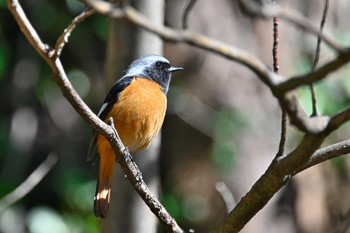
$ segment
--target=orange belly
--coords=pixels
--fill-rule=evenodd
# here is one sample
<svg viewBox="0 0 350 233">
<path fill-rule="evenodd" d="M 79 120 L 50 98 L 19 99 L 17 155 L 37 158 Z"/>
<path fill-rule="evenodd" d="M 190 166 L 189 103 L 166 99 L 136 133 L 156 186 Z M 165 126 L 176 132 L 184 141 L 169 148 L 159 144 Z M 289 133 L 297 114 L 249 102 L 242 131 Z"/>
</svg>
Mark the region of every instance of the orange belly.
<svg viewBox="0 0 350 233">
<path fill-rule="evenodd" d="M 153 81 L 141 78 L 135 78 L 132 82 L 125 90 L 120 93 L 118 101 L 111 110 L 107 116 L 105 121 L 107 122 L 110 117 L 113 117 L 115 126 L 124 145 L 129 148 L 130 152 L 134 152 L 146 148 L 157 135 L 163 123 L 166 110 L 167 101 L 165 95 L 161 90 L 159 85 Z M 98 135 L 98 147 L 101 155 L 104 153 L 100 150 L 107 150 L 111 151 L 109 147 L 109 143 L 100 135 Z"/>
</svg>

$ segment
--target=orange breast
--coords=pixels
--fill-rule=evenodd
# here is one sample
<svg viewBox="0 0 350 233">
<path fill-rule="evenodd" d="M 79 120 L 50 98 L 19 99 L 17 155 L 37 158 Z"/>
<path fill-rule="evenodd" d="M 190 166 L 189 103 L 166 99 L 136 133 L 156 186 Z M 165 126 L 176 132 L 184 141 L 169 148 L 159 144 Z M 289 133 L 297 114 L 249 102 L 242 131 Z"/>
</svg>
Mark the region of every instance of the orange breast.
<svg viewBox="0 0 350 233">
<path fill-rule="evenodd" d="M 106 121 L 111 117 L 113 117 L 115 126 L 125 146 L 132 152 L 138 151 L 147 147 L 158 133 L 163 123 L 166 110 L 167 101 L 165 95 L 161 90 L 159 85 L 153 81 L 141 78 L 135 78 L 129 86 L 125 90 L 120 93 L 118 101 L 108 115 Z"/>
</svg>

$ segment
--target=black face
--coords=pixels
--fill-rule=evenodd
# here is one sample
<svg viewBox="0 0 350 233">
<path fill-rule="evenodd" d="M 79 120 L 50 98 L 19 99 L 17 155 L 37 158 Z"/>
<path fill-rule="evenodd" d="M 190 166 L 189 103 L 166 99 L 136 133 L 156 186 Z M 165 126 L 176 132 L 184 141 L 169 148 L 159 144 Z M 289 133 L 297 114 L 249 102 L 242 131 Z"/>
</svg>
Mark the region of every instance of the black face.
<svg viewBox="0 0 350 233">
<path fill-rule="evenodd" d="M 159 70 L 159 71 L 164 72 L 168 71 L 169 72 L 170 67 L 171 69 L 171 65 L 169 63 L 160 61 L 156 61 L 158 62 L 155 62 L 154 67 Z"/>
<path fill-rule="evenodd" d="M 155 61 L 151 66 L 146 68 L 145 71 L 147 74 L 149 78 L 158 83 L 161 87 L 163 92 L 166 94 L 169 88 L 169 86 L 171 78 L 171 66 L 169 63 L 162 61 Z"/>
</svg>

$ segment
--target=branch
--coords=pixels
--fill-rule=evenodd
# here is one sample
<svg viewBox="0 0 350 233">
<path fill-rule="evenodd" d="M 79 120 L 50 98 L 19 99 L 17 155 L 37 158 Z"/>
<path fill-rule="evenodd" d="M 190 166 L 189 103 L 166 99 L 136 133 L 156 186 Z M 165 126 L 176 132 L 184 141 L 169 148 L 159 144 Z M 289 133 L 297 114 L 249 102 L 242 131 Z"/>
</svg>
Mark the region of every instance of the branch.
<svg viewBox="0 0 350 233">
<path fill-rule="evenodd" d="M 45 160 L 28 176 L 26 180 L 22 183 L 14 190 L 5 196 L 0 200 L 0 213 L 4 210 L 9 206 L 20 200 L 36 187 L 41 181 L 48 173 L 58 161 L 58 159 L 57 155 L 53 154 L 49 154 Z"/>
<path fill-rule="evenodd" d="M 307 169 L 320 163 L 334 158 L 343 155 L 350 153 L 350 139 L 348 139 L 326 147 L 320 149 L 315 152 L 305 164 L 295 171 L 293 172 L 293 176 Z"/>
<path fill-rule="evenodd" d="M 284 93 L 295 89 L 303 85 L 307 85 L 312 83 L 315 82 L 320 81 L 327 77 L 330 73 L 337 71 L 339 68 L 347 64 L 350 60 L 350 49 L 348 48 L 342 52 L 333 60 L 325 64 L 319 68 L 315 71 L 307 74 L 293 77 L 283 82 L 282 82 L 276 86 L 276 92 L 280 93 Z"/>
<path fill-rule="evenodd" d="M 188 4 L 185 9 L 183 14 L 182 23 L 182 28 L 184 29 L 188 29 L 188 18 L 189 14 L 193 8 L 197 0 L 189 0 Z"/>
<path fill-rule="evenodd" d="M 250 1 L 240 0 L 240 3 L 245 11 L 254 16 L 265 18 L 270 18 L 277 17 L 281 19 L 284 19 L 289 22 L 293 24 L 306 32 L 311 33 L 317 36 L 325 42 L 329 46 L 333 49 L 338 52 L 342 52 L 345 48 L 339 44 L 331 38 L 324 34 L 316 27 L 311 24 L 308 19 L 305 18 L 297 12 L 286 8 L 281 7 L 277 5 L 269 5 L 265 4 L 259 5 L 254 1 Z"/>
<path fill-rule="evenodd" d="M 7 4 L 10 11 L 12 13 L 25 36 L 30 43 L 37 51 L 42 58 L 47 62 L 51 69 L 53 74 L 52 77 L 59 87 L 61 91 L 66 98 L 83 119 L 90 124 L 93 128 L 106 137 L 116 154 L 122 154 L 126 157 L 131 154 L 124 154 L 123 148 L 119 142 L 114 129 L 106 124 L 96 116 L 80 97 L 74 89 L 67 76 L 59 58 L 54 56 L 53 55 L 57 52 L 48 48 L 48 46 L 43 43 L 26 16 L 18 0 L 7 0 Z M 153 211 L 161 222 L 163 223 L 169 232 L 174 232 L 179 233 L 183 232 L 174 220 L 170 216 L 165 209 L 153 195 L 149 196 L 146 195 L 145 202 L 151 209 L 154 205 L 158 211 Z M 136 173 L 132 172 L 138 170 L 134 163 L 122 167 L 130 182 L 133 186 L 137 186 L 137 176 L 133 177 L 131 175 Z M 147 188 L 143 184 L 141 189 L 137 189 L 138 193 L 142 192 Z"/>
<path fill-rule="evenodd" d="M 273 69 L 275 73 L 278 73 L 279 71 L 278 49 L 279 41 L 279 20 L 277 17 L 273 17 L 273 47 L 272 51 L 273 61 Z M 278 151 L 275 158 L 278 158 L 284 155 L 285 146 L 286 142 L 287 134 L 287 113 L 285 109 L 282 109 L 281 120 L 281 130 L 279 146 Z M 275 1 L 272 1 L 272 4 L 276 4 Z"/>
<path fill-rule="evenodd" d="M 46 53 L 50 53 L 49 46 L 43 43 L 36 31 L 28 20 L 21 6 L 18 1 L 15 1 L 7 0 L 7 4 L 9 9 L 13 15 L 16 21 L 24 35 L 28 35 L 26 37 L 29 42 L 33 47 L 39 54 L 39 55 L 43 57 L 47 57 Z"/>
<path fill-rule="evenodd" d="M 312 116 L 317 116 L 319 115 L 317 107 L 317 102 L 314 84 L 312 83 L 311 82 L 310 87 L 312 103 Z M 315 71 L 319 61 L 320 52 L 321 48 L 321 40 L 320 36 L 318 36 L 314 60 L 311 72 Z M 325 0 L 325 4 L 324 8 L 320 25 L 320 32 L 322 32 L 326 19 L 328 9 L 329 1 L 330 0 Z"/>
<path fill-rule="evenodd" d="M 87 18 L 95 14 L 95 11 L 90 9 L 85 8 L 79 15 L 75 17 L 71 23 L 64 31 L 58 39 L 55 46 L 55 51 L 56 51 L 55 55 L 56 57 L 60 57 L 61 54 L 64 47 L 68 41 L 69 38 L 72 32 L 75 28 L 76 26 L 82 22 Z"/>
<path fill-rule="evenodd" d="M 314 61 L 313 63 L 312 70 L 313 72 L 316 68 L 318 64 L 319 60 L 320 53 L 321 47 L 321 37 L 319 36 L 318 35 L 316 48 Z M 325 24 L 328 10 L 329 2 L 329 0 L 325 0 L 325 3 L 323 11 L 322 18 L 320 24 L 320 30 L 318 31 L 322 32 Z"/>
<path fill-rule="evenodd" d="M 233 195 L 231 191 L 223 181 L 219 181 L 215 183 L 215 188 L 220 195 L 224 202 L 226 207 L 227 213 L 229 213 L 233 209 L 236 204 L 236 202 Z"/>
</svg>

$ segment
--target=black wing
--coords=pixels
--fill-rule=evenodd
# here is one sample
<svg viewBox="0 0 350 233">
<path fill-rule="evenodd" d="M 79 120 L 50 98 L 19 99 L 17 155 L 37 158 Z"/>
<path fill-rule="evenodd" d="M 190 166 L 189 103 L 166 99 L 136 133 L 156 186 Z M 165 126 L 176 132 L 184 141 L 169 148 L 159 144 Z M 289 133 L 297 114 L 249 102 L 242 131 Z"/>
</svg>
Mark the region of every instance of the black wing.
<svg viewBox="0 0 350 233">
<path fill-rule="evenodd" d="M 110 90 L 106 97 L 102 106 L 98 114 L 99 118 L 104 121 L 110 111 L 115 103 L 117 102 L 119 97 L 119 93 L 121 92 L 133 81 L 134 77 L 127 76 L 118 80 L 113 86 Z M 96 149 L 97 134 L 98 134 L 95 130 L 93 136 L 93 137 L 90 143 L 88 151 L 87 160 L 88 161 L 90 161 L 94 156 Z"/>
</svg>

